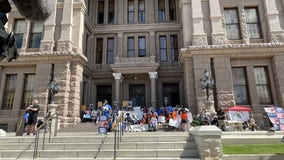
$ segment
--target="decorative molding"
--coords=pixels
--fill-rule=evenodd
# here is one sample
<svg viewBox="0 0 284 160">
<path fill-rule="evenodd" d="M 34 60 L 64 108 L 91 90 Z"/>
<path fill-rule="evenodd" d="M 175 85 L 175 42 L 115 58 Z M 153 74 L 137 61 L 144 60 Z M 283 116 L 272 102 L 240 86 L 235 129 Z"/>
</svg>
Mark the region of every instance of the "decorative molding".
<svg viewBox="0 0 284 160">
<path fill-rule="evenodd" d="M 158 73 L 156 72 L 149 72 L 149 76 L 151 80 L 152 79 L 158 78 Z"/>
<path fill-rule="evenodd" d="M 119 80 L 122 79 L 122 74 L 120 73 L 114 73 L 112 74 L 115 80 Z"/>
</svg>

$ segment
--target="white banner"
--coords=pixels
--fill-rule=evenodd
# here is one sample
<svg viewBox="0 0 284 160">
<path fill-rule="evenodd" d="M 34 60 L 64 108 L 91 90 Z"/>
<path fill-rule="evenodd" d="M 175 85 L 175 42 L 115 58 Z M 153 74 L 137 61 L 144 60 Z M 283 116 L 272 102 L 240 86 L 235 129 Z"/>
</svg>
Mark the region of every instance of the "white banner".
<svg viewBox="0 0 284 160">
<path fill-rule="evenodd" d="M 230 120 L 237 121 L 247 121 L 249 118 L 249 112 L 247 111 L 229 111 Z"/>
</svg>

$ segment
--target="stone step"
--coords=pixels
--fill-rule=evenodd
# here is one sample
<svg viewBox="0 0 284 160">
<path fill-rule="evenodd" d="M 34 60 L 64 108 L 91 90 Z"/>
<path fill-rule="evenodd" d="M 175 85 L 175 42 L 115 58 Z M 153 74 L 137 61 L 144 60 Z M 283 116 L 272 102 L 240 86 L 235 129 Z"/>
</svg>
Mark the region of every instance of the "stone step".
<svg viewBox="0 0 284 160">
<path fill-rule="evenodd" d="M 119 145 L 120 149 L 125 149 L 129 148 L 134 149 L 174 149 L 182 148 L 187 149 L 194 148 L 196 147 L 194 142 L 188 142 L 184 141 L 182 142 L 156 142 L 158 143 L 150 142 L 120 142 Z M 111 143 L 107 142 L 103 144 L 99 143 L 49 143 L 45 142 L 44 149 L 47 150 L 52 150 L 56 149 L 61 150 L 94 150 L 99 148 L 100 147 L 103 149 L 113 149 L 113 143 Z M 0 150 L 22 150 L 27 149 L 30 143 L 18 143 L 20 144 L 15 143 L 13 144 L 10 143 L 6 144 L 0 144 Z M 43 148 L 42 147 L 42 142 L 39 142 L 39 149 Z M 33 150 L 34 146 L 34 144 L 33 144 L 28 148 L 32 150 Z"/>
<path fill-rule="evenodd" d="M 171 158 L 175 158 L 179 157 L 184 158 L 194 158 L 198 157 L 198 153 L 197 149 L 160 149 L 156 150 L 150 149 L 120 149 L 117 153 L 117 157 L 123 158 L 125 157 L 132 158 L 136 157 L 139 158 L 143 157 L 144 158 L 159 158 L 164 157 Z M 109 159 L 113 158 L 113 154 L 114 154 L 113 150 L 103 150 L 103 149 L 99 151 L 99 152 L 95 150 L 91 150 L 87 151 L 83 150 L 82 151 L 74 150 L 39 150 L 38 153 L 38 157 L 41 158 L 95 158 L 109 158 Z M 8 150 L 6 151 L 0 151 L 0 157 L 3 158 L 14 158 L 18 157 L 21 152 L 21 151 Z M 32 158 L 33 156 L 33 151 L 29 150 L 21 154 L 21 158 Z"/>
<path fill-rule="evenodd" d="M 152 158 L 154 157 L 150 158 L 137 158 L 139 157 L 131 158 L 125 158 L 127 157 L 121 158 L 117 157 L 116 160 L 201 160 L 197 158 L 174 158 L 162 157 Z M 90 158 L 37 158 L 37 160 L 94 160 L 94 158 L 92 157 Z M 96 160 L 110 160 L 110 158 L 96 158 Z M 5 160 L 15 160 L 15 158 L 5 158 Z M 27 160 L 27 158 L 19 158 L 16 160 Z"/>
</svg>

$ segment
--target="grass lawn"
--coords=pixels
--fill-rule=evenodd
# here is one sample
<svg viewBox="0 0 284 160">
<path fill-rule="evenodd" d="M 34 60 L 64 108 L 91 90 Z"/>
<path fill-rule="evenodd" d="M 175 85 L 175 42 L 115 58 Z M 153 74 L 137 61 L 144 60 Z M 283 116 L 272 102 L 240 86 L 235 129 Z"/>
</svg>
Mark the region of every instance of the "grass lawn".
<svg viewBox="0 0 284 160">
<path fill-rule="evenodd" d="M 284 154 L 284 144 L 282 143 L 278 143 L 276 144 L 257 144 L 239 145 L 223 145 L 223 150 L 224 154 Z"/>
</svg>

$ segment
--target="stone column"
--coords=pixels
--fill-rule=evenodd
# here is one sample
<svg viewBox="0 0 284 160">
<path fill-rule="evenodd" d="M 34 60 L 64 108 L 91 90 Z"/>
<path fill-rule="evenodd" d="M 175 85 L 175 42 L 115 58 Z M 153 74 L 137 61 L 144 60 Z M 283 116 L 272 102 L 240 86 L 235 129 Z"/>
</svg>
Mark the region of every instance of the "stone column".
<svg viewBox="0 0 284 160">
<path fill-rule="evenodd" d="M 40 49 L 41 51 L 45 51 L 52 52 L 54 48 L 55 44 L 54 38 L 55 28 L 56 15 L 57 11 L 56 7 L 57 3 L 57 0 L 54 0 L 52 8 L 53 11 L 51 16 L 45 21 L 44 26 L 44 36 L 42 40 L 41 39 Z"/>
<path fill-rule="evenodd" d="M 211 0 L 209 1 L 210 11 L 210 15 L 212 30 L 212 35 L 211 33 L 212 39 L 212 44 L 215 45 L 222 45 L 226 43 L 225 34 L 225 30 L 223 26 L 222 27 L 223 22 L 222 21 L 223 15 L 221 13 L 220 4 L 219 0 Z"/>
<path fill-rule="evenodd" d="M 242 1 L 241 0 L 239 9 L 240 17 L 240 26 L 241 26 L 240 30 L 242 35 L 241 36 L 243 39 L 243 43 L 245 44 L 249 44 L 250 42 L 250 41 L 247 29 L 246 17 L 244 8 L 245 6 L 244 2 Z"/>
<path fill-rule="evenodd" d="M 207 45 L 207 36 L 204 30 L 203 17 L 201 2 L 201 0 L 193 0 L 191 1 L 192 7 L 192 11 L 193 29 L 193 45 Z"/>
<path fill-rule="evenodd" d="M 65 0 L 63 4 L 63 11 L 62 15 L 63 19 L 62 17 L 61 27 L 61 35 L 59 40 L 58 41 L 58 50 L 61 51 L 71 51 L 73 46 L 72 44 L 72 40 L 73 18 L 73 0 Z"/>
<path fill-rule="evenodd" d="M 113 103 L 116 105 L 118 105 L 120 101 L 120 82 L 122 79 L 122 74 L 120 73 L 114 73 L 112 74 L 115 80 L 115 98 Z"/>
<path fill-rule="evenodd" d="M 221 140 L 222 131 L 217 127 L 214 125 L 210 126 L 202 126 L 194 127 L 190 132 L 193 136 L 199 152 L 200 159 L 204 160 L 219 159 L 217 160 L 223 159 L 223 152 Z"/>
<path fill-rule="evenodd" d="M 151 105 L 152 107 L 156 107 L 156 101 L 157 103 L 156 96 L 156 81 L 158 77 L 158 76 L 157 72 L 149 72 L 149 76 L 151 81 Z"/>
<path fill-rule="evenodd" d="M 149 23 L 154 23 L 155 21 L 155 1 L 151 0 L 148 1 L 149 15 L 148 17 L 149 21 L 148 19 Z"/>
<path fill-rule="evenodd" d="M 183 24 L 182 22 L 183 30 L 183 47 L 188 47 L 192 42 L 191 43 L 192 35 L 191 37 L 192 27 L 192 22 L 190 18 L 188 17 L 191 17 L 191 13 L 190 11 L 191 9 L 190 0 L 183 0 L 182 3 L 182 20 Z"/>
<path fill-rule="evenodd" d="M 119 32 L 118 35 L 117 51 L 117 52 L 115 56 L 117 58 L 122 58 L 123 56 L 123 47 L 124 49 L 123 44 L 123 33 Z"/>
<path fill-rule="evenodd" d="M 279 20 L 280 15 L 279 10 L 278 12 L 277 6 L 281 4 L 277 4 L 276 0 L 265 0 L 266 14 L 267 19 L 268 23 L 269 34 L 270 42 L 275 43 L 280 42 L 284 42 L 284 32 L 281 28 L 280 19 Z"/>
</svg>

